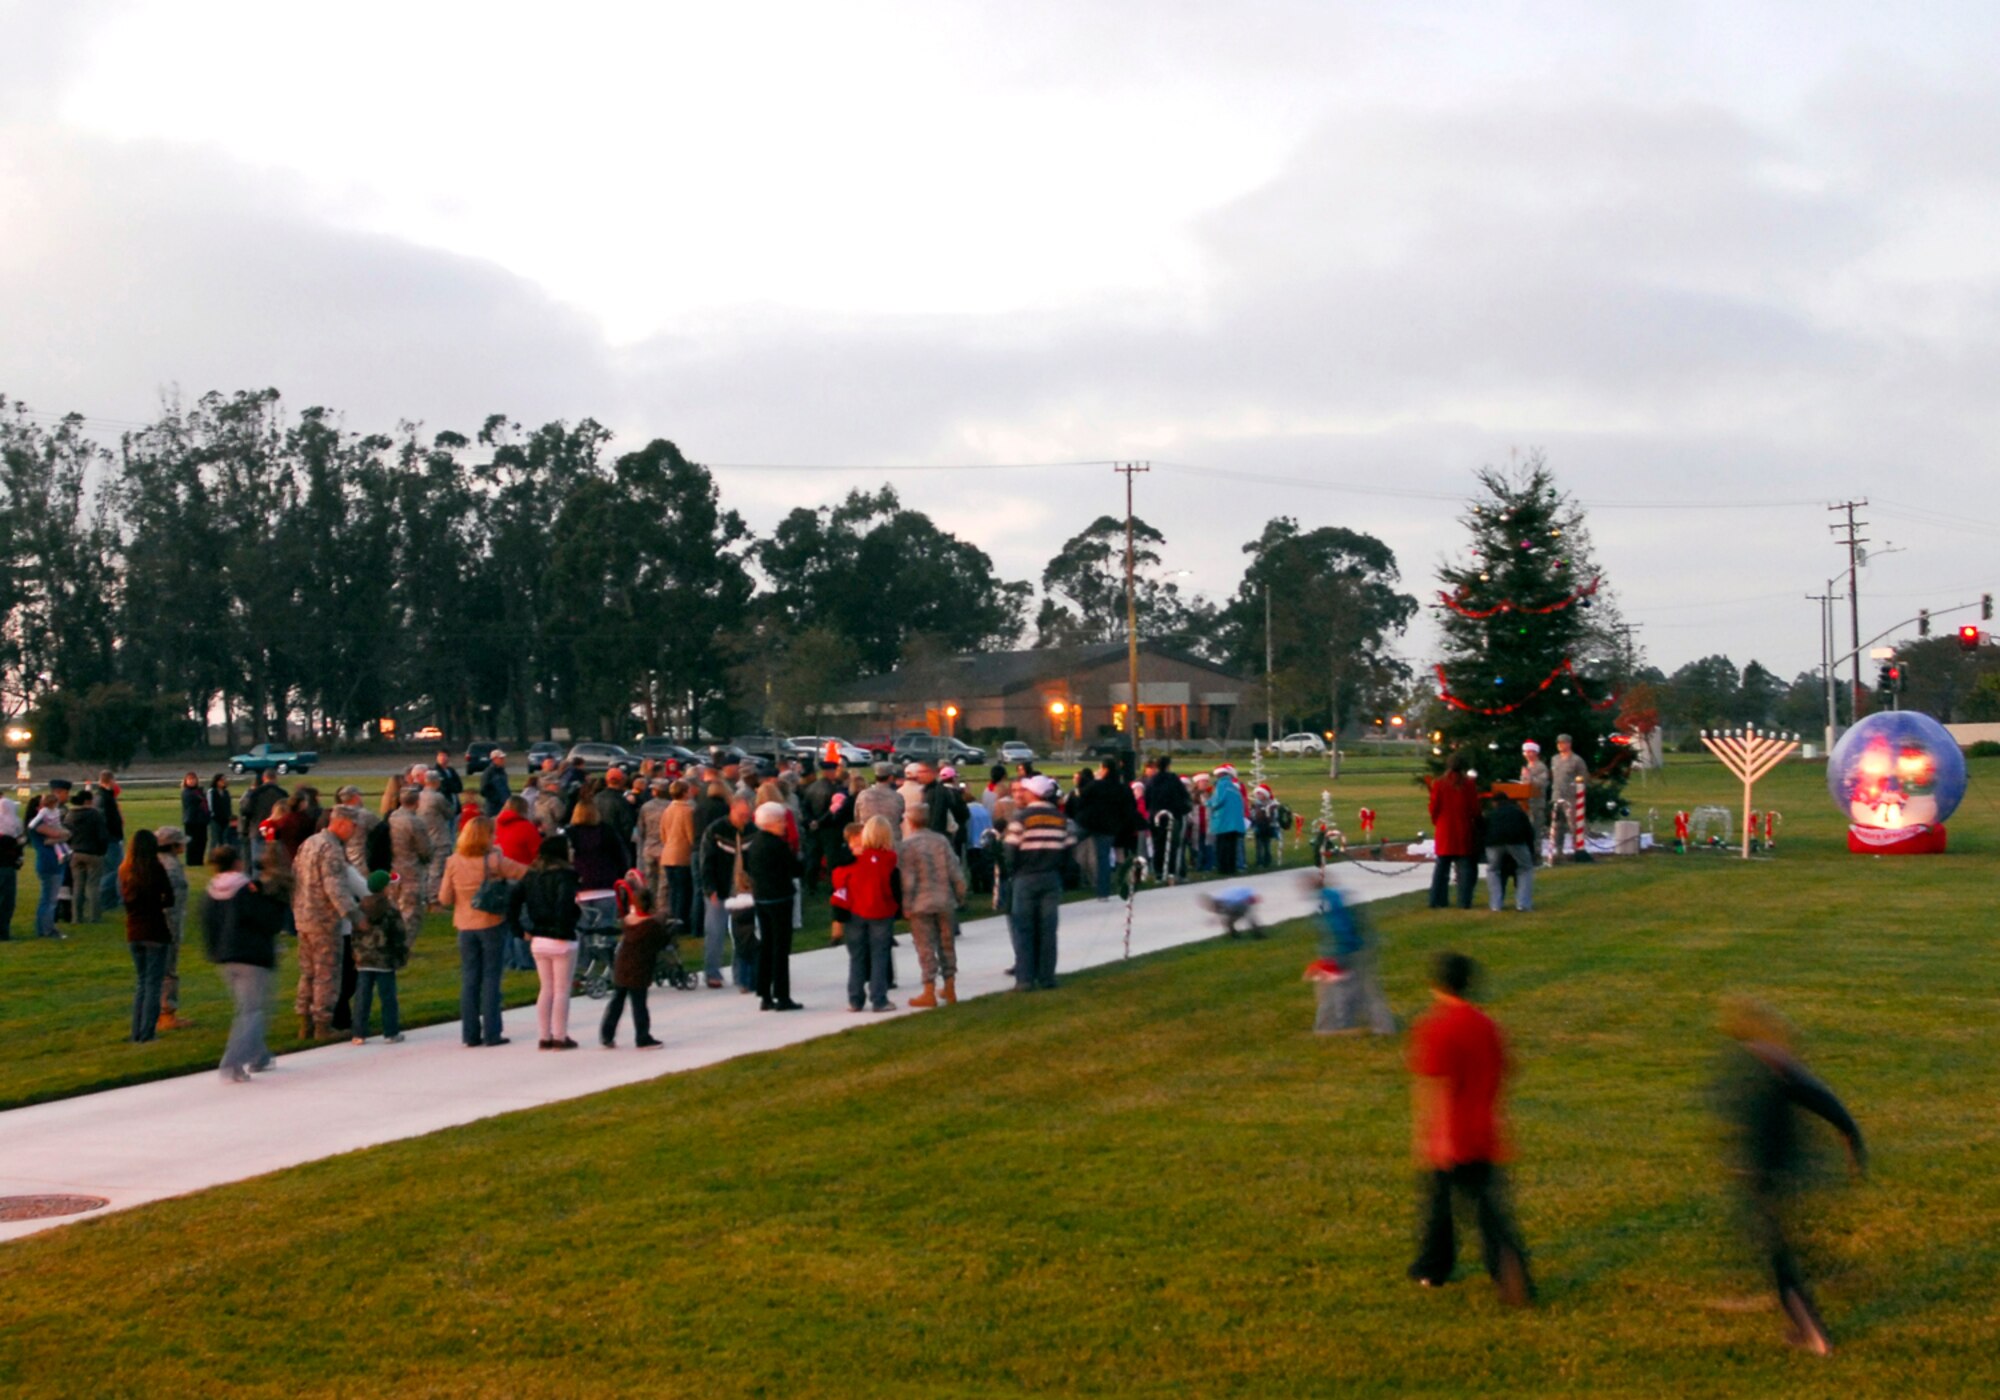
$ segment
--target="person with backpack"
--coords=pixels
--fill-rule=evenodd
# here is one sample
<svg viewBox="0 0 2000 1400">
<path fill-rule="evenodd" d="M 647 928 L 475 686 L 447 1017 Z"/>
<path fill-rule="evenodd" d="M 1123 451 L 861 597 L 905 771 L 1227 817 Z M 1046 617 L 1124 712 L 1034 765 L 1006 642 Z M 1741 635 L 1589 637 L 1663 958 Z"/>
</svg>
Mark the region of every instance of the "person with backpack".
<svg viewBox="0 0 2000 1400">
<path fill-rule="evenodd" d="M 231 997 L 235 1014 L 218 1072 L 225 1083 L 247 1083 L 253 1071 L 269 1070 L 275 1063 L 266 1042 L 270 993 L 277 960 L 276 940 L 284 925 L 285 903 L 281 893 L 276 897 L 240 870 L 240 855 L 234 847 L 223 845 L 210 852 L 209 864 L 214 873 L 208 885 L 203 911 L 204 946 Z"/>
<path fill-rule="evenodd" d="M 402 1043 L 396 974 L 408 963 L 409 941 L 405 922 L 388 893 L 394 878 L 387 870 L 377 870 L 368 875 L 368 895 L 360 902 L 360 913 L 349 941 L 357 974 L 356 1002 L 352 1020 L 352 1044 L 366 1043 L 373 1001 L 380 994 L 385 1042 Z"/>
</svg>

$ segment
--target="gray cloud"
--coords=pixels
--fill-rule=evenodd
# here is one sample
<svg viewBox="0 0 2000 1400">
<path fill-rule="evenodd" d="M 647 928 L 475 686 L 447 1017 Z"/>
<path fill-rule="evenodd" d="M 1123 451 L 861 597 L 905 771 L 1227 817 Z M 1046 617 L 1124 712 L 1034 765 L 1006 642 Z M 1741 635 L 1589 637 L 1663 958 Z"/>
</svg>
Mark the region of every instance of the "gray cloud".
<svg viewBox="0 0 2000 1400">
<path fill-rule="evenodd" d="M 1476 467 L 1538 445 L 1581 496 L 1612 501 L 1881 496 L 1975 520 L 2000 518 L 1993 471 L 1996 274 L 1983 230 L 2000 188 L 2000 110 L 1974 86 L 1843 67 L 1784 112 L 1697 96 L 1490 88 L 1438 103 L 1355 97 L 1324 109 L 1274 179 L 1199 221 L 1193 281 L 1164 291 L 1007 315 L 854 316 L 747 307 L 614 349 L 588 318 L 499 267 L 341 228 L 294 186 L 190 150 L 99 142 L 0 106 L 0 182 L 31 197 L 0 211 L 0 390 L 44 408 L 143 418 L 161 390 L 280 386 L 294 405 L 325 401 L 369 428 L 407 417 L 468 429 L 493 410 L 527 421 L 595 415 L 631 439 L 667 434 L 696 458 L 720 463 L 1038 460 L 1136 456 L 1336 483 L 1457 493 Z M 1778 511 L 1603 510 L 1593 523 L 1601 558 L 1663 665 L 1720 649 L 1789 674 L 1814 660 L 1817 630 L 1802 595 L 1838 564 L 1817 505 Z M 1397 549 L 1414 592 L 1459 537 L 1451 502 L 1231 483 L 1162 469 L 1141 485 L 1141 505 L 1198 591 L 1226 596 L 1241 570 L 1240 546 L 1277 513 L 1376 531 Z M 1012 576 L 1032 577 L 1062 537 L 1120 500 L 1115 477 L 1096 467 L 893 478 L 909 500 L 977 536 Z M 1989 565 L 1977 534 L 1912 513 L 1885 516 L 1874 533 L 1914 546 L 1871 569 L 1870 596 L 1975 582 Z M 759 523 L 882 477 L 724 472 L 725 491 Z M 1148 71 L 1173 72 L 1207 27 L 1179 8 L 1140 55 Z M 1217 60 L 1239 77 L 1275 60 L 1268 43 L 1245 43 Z M 1103 14 L 1078 10 L 1062 32 L 1085 54 Z M 1312 29 L 1306 52 L 1340 46 L 1338 26 Z M 1012 52 L 1021 63 L 1052 41 L 1041 32 Z"/>
</svg>

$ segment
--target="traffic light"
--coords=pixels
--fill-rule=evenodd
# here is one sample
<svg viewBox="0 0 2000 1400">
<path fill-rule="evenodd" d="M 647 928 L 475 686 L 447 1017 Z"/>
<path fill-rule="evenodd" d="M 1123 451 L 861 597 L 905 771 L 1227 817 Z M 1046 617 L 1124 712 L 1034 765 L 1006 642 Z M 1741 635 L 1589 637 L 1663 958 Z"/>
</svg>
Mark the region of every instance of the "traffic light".
<svg viewBox="0 0 2000 1400">
<path fill-rule="evenodd" d="M 1981 608 L 1983 621 L 1992 621 L 1994 614 L 1993 593 L 1982 593 Z"/>
<path fill-rule="evenodd" d="M 1890 702 L 1894 694 L 1894 669 L 1889 663 L 1882 663 L 1878 668 L 1878 677 L 1875 689 L 1878 697 L 1884 703 Z"/>
<path fill-rule="evenodd" d="M 1931 630 L 1929 609 L 1920 609 L 1918 620 L 1919 633 L 1920 637 L 1929 637 Z"/>
<path fill-rule="evenodd" d="M 1980 646 L 1982 637 L 1981 630 L 1978 626 L 1971 624 L 1961 625 L 1957 632 L 1960 648 L 1967 651 L 1975 650 Z"/>
</svg>

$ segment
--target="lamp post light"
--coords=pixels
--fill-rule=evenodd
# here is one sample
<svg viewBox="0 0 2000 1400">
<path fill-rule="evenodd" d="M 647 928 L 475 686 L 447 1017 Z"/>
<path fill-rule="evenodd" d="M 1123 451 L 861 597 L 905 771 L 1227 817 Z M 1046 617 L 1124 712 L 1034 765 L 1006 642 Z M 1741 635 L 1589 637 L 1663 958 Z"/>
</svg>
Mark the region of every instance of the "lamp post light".
<svg viewBox="0 0 2000 1400">
<path fill-rule="evenodd" d="M 31 788 L 31 748 L 34 736 L 31 730 L 19 725 L 10 725 L 4 733 L 8 746 L 16 751 L 17 765 L 17 787 L 24 796 Z"/>
</svg>

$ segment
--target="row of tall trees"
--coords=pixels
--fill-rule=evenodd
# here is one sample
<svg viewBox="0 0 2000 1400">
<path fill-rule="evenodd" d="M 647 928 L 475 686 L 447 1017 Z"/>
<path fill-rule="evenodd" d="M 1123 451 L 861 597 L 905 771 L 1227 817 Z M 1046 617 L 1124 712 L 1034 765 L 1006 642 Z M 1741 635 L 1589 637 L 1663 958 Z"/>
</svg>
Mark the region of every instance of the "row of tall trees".
<svg viewBox="0 0 2000 1400">
<path fill-rule="evenodd" d="M 842 680 L 971 650 L 1122 642 L 1126 630 L 1124 521 L 1103 515 L 1063 544 L 1033 585 L 1000 578 L 986 552 L 904 505 L 891 487 L 852 492 L 833 506 L 793 509 L 763 538 L 723 504 L 713 476 L 665 439 L 613 456 L 609 431 L 590 420 L 529 428 L 496 414 L 470 435 L 402 423 L 389 433 L 356 433 L 325 407 L 289 413 L 274 389 L 171 403 L 154 422 L 102 443 L 79 417 L 52 418 L 0 397 L 0 708 L 35 717 L 45 747 L 98 754 L 187 747 L 217 718 L 229 744 L 365 734 L 380 716 L 440 724 L 453 737 L 717 730 L 748 721 L 810 728 Z M 1250 560 L 1237 594 L 1222 605 L 1188 594 L 1162 565 L 1162 532 L 1135 521 L 1138 635 L 1261 677 L 1269 653 L 1276 706 L 1287 724 L 1342 725 L 1410 677 L 1392 648 L 1415 611 L 1387 545 L 1361 532 L 1279 518 L 1244 548 Z"/>
</svg>

